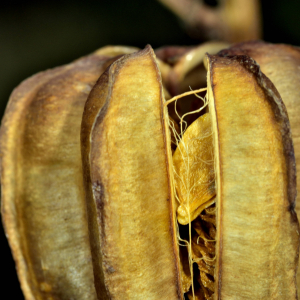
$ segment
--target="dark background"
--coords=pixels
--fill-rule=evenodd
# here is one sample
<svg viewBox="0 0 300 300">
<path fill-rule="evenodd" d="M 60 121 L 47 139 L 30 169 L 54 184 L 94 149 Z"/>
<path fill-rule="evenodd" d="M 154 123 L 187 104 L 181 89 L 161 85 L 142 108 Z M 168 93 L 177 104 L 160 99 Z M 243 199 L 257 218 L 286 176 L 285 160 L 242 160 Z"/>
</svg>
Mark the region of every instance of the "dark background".
<svg viewBox="0 0 300 300">
<path fill-rule="evenodd" d="M 67 63 L 106 45 L 128 45 L 143 47 L 149 43 L 155 48 L 165 45 L 190 45 L 197 44 L 201 41 L 189 37 L 186 33 L 184 27 L 171 12 L 154 0 L 89 0 L 33 1 L 35 0 L 21 2 L 12 0 L 2 0 L 0 7 L 0 115 L 2 115 L 12 89 L 26 78 L 37 72 L 63 64 Z M 300 30 L 299 26 L 300 6 L 300 0 L 263 0 L 262 6 L 264 39 L 269 42 L 300 45 Z M 1 228 L 0 236 L 1 250 L 1 299 L 23 299 L 17 278 L 14 265 L 6 239 Z M 219 1 L 206 0 L 208 4 L 213 4 Z"/>
</svg>

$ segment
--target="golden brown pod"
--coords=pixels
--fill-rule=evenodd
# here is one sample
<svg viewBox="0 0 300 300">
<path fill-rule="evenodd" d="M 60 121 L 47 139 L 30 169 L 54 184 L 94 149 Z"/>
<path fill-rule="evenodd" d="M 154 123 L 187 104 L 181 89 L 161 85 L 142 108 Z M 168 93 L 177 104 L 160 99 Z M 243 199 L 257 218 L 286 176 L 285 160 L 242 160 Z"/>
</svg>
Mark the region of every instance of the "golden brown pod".
<svg viewBox="0 0 300 300">
<path fill-rule="evenodd" d="M 258 41 L 238 44 L 228 49 L 222 51 L 220 54 L 224 56 L 231 55 L 249 55 L 258 62 L 261 68 L 262 72 L 268 76 L 275 85 L 283 100 L 287 109 L 291 128 L 295 151 L 296 162 L 299 164 L 300 160 L 300 100 L 299 95 L 300 73 L 300 52 L 299 48 L 288 45 L 280 44 L 276 45 Z M 297 187 L 300 188 L 300 171 L 298 166 L 297 179 Z M 296 203 L 296 210 L 298 217 L 300 214 L 300 210 L 299 199 Z M 300 287 L 300 272 L 298 272 L 297 279 L 298 290 Z"/>
<path fill-rule="evenodd" d="M 96 84 L 87 101 L 83 116 L 82 131 L 82 150 L 88 212 L 96 287 L 98 299 L 182 299 L 178 269 L 178 257 L 174 222 L 171 218 L 173 191 L 170 179 L 171 155 L 170 136 L 166 134 L 165 111 L 160 73 L 152 50 L 149 46 L 144 50 L 124 57 L 113 63 Z"/>
<path fill-rule="evenodd" d="M 217 222 L 216 271 L 215 275 L 216 287 L 216 299 L 231 299 L 237 297 L 241 299 L 297 299 L 295 276 L 297 265 L 299 241 L 299 224 L 294 209 L 296 197 L 296 173 L 292 139 L 286 110 L 278 92 L 268 78 L 263 75 L 255 61 L 245 55 L 231 58 L 211 57 L 209 62 L 208 85 L 209 103 L 214 135 L 217 206 Z"/>
<path fill-rule="evenodd" d="M 300 72 L 300 49 L 289 45 L 279 44 L 275 45 L 259 41 L 251 42 L 237 44 L 228 49 L 221 51 L 220 55 L 224 56 L 233 55 L 247 55 L 251 57 L 259 64 L 262 71 L 273 82 L 281 96 L 287 109 L 290 123 L 295 150 L 296 162 L 300 162 L 300 107 L 299 94 Z M 297 186 L 300 187 L 300 175 L 298 172 L 297 181 Z M 298 216 L 300 213 L 300 206 L 297 204 L 296 209 Z"/>
<path fill-rule="evenodd" d="M 214 160 L 216 195 L 210 207 L 205 207 L 193 222 L 185 225 L 192 234 L 185 235 L 175 219 L 178 206 L 174 175 L 169 124 L 176 121 L 169 119 L 160 70 L 167 83 L 171 67 L 158 62 L 151 47 L 147 46 L 144 50 L 116 58 L 120 51 L 115 49 L 111 58 L 109 48 L 92 56 L 96 65 L 85 64 L 91 57 L 59 70 L 68 74 L 66 84 L 59 85 L 62 77 L 41 76 L 32 88 L 28 87 L 22 96 L 20 87 L 15 100 L 11 102 L 2 126 L 2 184 L 4 221 L 18 267 L 20 280 L 27 299 L 184 299 L 184 292 L 189 299 L 297 299 L 295 277 L 298 259 L 299 237 L 299 225 L 294 209 L 296 193 L 295 159 L 287 114 L 278 91 L 249 56 L 208 56 L 208 95 L 203 101 L 208 107 L 202 120 L 210 120 L 212 136 L 208 149 L 212 149 Z M 180 124 L 173 133 L 172 140 L 178 140 L 177 150 L 187 140 L 205 134 L 200 130 L 194 137 L 193 123 L 185 133 Z M 98 80 L 89 95 L 83 113 L 81 132 L 82 168 L 79 150 L 79 138 L 81 115 L 87 95 L 83 88 L 92 85 L 108 65 L 110 65 Z M 85 253 L 84 260 L 78 259 L 78 253 Z M 87 220 L 85 216 L 84 194 L 86 200 Z"/>
<path fill-rule="evenodd" d="M 183 294 L 178 265 L 179 259 L 176 243 L 176 212 L 177 204 L 174 198 L 173 173 L 170 167 L 170 135 L 168 131 L 168 117 L 165 109 L 160 77 L 152 50 L 148 46 L 146 49 L 116 61 L 98 81 L 88 99 L 83 117 L 82 138 L 82 148 L 92 252 L 98 299 L 158 299 L 162 297 L 168 299 L 181 299 Z M 271 82 L 261 72 L 258 65 L 248 55 L 229 58 L 213 56 L 209 58 L 208 89 L 209 112 L 212 118 L 217 194 L 216 238 L 214 284 L 215 295 L 203 294 L 205 298 L 226 299 L 293 299 L 297 298 L 295 279 L 299 241 L 299 225 L 294 209 L 296 193 L 296 174 L 293 147 L 287 114 L 279 94 Z"/>
<path fill-rule="evenodd" d="M 78 60 L 71 64 L 38 74 L 25 81 L 14 90 L 6 110 L 1 129 L 1 182 L 2 218 L 15 261 L 21 286 L 26 299 L 96 299 L 85 209 L 80 148 L 80 128 L 82 112 L 89 92 L 98 78 L 110 63 L 109 49 L 105 47 L 102 51 Z M 136 50 L 122 47 L 124 53 Z"/>
</svg>

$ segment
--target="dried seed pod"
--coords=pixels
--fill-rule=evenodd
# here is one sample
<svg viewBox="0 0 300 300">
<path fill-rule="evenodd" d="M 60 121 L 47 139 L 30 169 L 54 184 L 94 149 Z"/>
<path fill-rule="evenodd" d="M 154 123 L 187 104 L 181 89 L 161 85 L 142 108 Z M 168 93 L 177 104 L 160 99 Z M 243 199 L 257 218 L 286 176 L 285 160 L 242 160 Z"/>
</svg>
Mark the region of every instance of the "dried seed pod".
<svg viewBox="0 0 300 300">
<path fill-rule="evenodd" d="M 299 95 L 300 73 L 300 48 L 282 44 L 276 45 L 259 41 L 236 44 L 228 49 L 222 51 L 220 55 L 224 56 L 233 55 L 246 55 L 250 56 L 258 62 L 263 73 L 274 83 L 284 102 L 288 113 L 291 128 L 295 151 L 296 162 L 300 164 L 300 106 Z M 299 190 L 300 184 L 300 168 L 298 168 L 297 175 L 297 185 Z M 296 210 L 298 217 L 300 214 L 300 210 L 299 199 L 296 203 Z M 300 287 L 300 272 L 298 272 L 297 279 L 298 291 Z"/>
<path fill-rule="evenodd" d="M 86 191 L 92 251 L 97 293 L 99 299 L 157 299 L 161 298 L 172 299 L 182 299 L 178 269 L 178 258 L 175 231 L 175 220 L 171 221 L 169 212 L 172 208 L 173 191 L 170 181 L 171 156 L 170 136 L 165 133 L 168 129 L 162 120 L 166 109 L 163 105 L 162 86 L 159 71 L 152 49 L 149 47 L 130 56 L 125 56 L 113 64 L 99 80 L 88 98 L 83 116 L 82 131 L 82 149 Z"/>
<path fill-rule="evenodd" d="M 300 112 L 299 89 L 298 87 L 300 82 L 300 48 L 282 44 L 276 45 L 259 41 L 251 42 L 237 44 L 228 49 L 221 51 L 220 56 L 247 55 L 251 57 L 259 64 L 262 71 L 275 85 L 283 100 L 287 110 L 289 118 L 295 150 L 296 162 L 300 162 Z M 297 186 L 300 187 L 300 173 L 298 173 L 297 180 Z M 300 213 L 300 206 L 297 204 L 296 209 L 298 216 Z"/>
<path fill-rule="evenodd" d="M 111 64 L 111 49 L 107 49 L 80 59 L 71 64 L 38 74 L 23 82 L 12 94 L 1 126 L 1 168 L 2 218 L 15 261 L 21 286 L 26 299 L 96 299 L 84 199 L 80 147 L 80 130 L 81 118 L 86 98 L 98 78 L 106 68 L 109 60 Z M 137 49 L 122 47 L 123 52 L 129 53 Z"/>
<path fill-rule="evenodd" d="M 233 298 L 237 296 L 243 299 L 296 299 L 295 273 L 297 266 L 299 239 L 299 225 L 294 209 L 296 194 L 296 173 L 293 146 L 287 113 L 279 94 L 271 82 L 261 72 L 258 65 L 248 56 L 238 56 L 231 58 L 213 57 L 209 58 L 208 86 L 209 104 L 213 127 L 214 138 L 217 205 L 216 270 L 216 298 Z"/>
<path fill-rule="evenodd" d="M 26 299 L 183 299 L 185 293 L 189 299 L 297 299 L 295 279 L 299 244 L 299 225 L 294 209 L 296 192 L 295 161 L 288 119 L 285 108 L 275 87 L 261 72 L 257 64 L 248 56 L 208 56 L 208 108 L 201 120 L 210 118 L 212 137 L 208 149 L 213 149 L 214 163 L 208 173 L 213 170 L 216 188 L 215 206 L 206 207 L 193 222 L 182 226 L 177 224 L 176 213 L 179 205 L 175 196 L 181 188 L 175 182 L 173 164 L 168 112 L 159 67 L 165 65 L 157 60 L 150 46 L 143 50 L 117 59 L 109 56 L 92 56 L 96 65 L 85 64 L 85 60 L 77 61 L 75 65 L 40 75 L 18 89 L 4 119 L 1 138 L 3 213 L 7 232 L 13 249 Z M 82 175 L 79 150 L 79 128 L 84 100 L 82 87 L 90 86 L 108 63 L 112 63 L 99 79 L 89 95 L 84 109 L 81 131 L 81 143 L 84 183 L 79 180 Z M 176 132 L 172 138 L 181 137 L 183 143 L 193 138 L 193 134 L 205 136 L 205 130 L 193 130 L 193 125 L 184 132 Z M 88 220 L 82 200 L 84 188 Z M 88 73 L 83 78 L 77 67 Z M 169 67 L 165 67 L 164 76 L 168 78 Z M 59 85 L 63 74 L 68 78 Z M 78 253 L 84 257 L 83 262 L 78 259 Z M 199 155 L 196 148 L 192 155 Z M 199 204 L 204 199 L 195 199 Z M 60 94 L 62 100 L 55 101 Z M 197 169 L 195 176 L 201 176 Z"/>
<path fill-rule="evenodd" d="M 174 182 L 171 165 L 170 136 L 168 129 L 168 118 L 162 93 L 161 81 L 153 51 L 148 47 L 142 51 L 116 61 L 97 83 L 87 102 L 83 118 L 82 137 L 82 149 L 89 220 L 95 277 L 99 299 L 117 298 L 128 299 L 156 299 L 162 298 L 181 299 L 185 288 L 181 286 L 178 250 L 176 244 L 175 212 L 177 205 L 174 195 Z M 295 163 L 288 120 L 285 108 L 277 91 L 268 79 L 261 73 L 257 64 L 249 57 L 243 56 L 231 58 L 213 56 L 209 58 L 208 93 L 209 112 L 212 120 L 213 143 L 216 180 L 216 258 L 207 255 L 205 246 L 199 250 L 194 258 L 203 258 L 209 266 L 215 267 L 214 284 L 206 273 L 199 273 L 199 289 L 195 286 L 194 292 L 200 297 L 222 299 L 238 297 L 245 299 L 261 298 L 282 299 L 296 299 L 295 276 L 299 242 L 299 225 L 293 208 L 296 194 Z M 211 217 L 203 216 L 204 220 L 211 222 Z M 95 112 L 89 108 L 98 105 Z"/>
</svg>

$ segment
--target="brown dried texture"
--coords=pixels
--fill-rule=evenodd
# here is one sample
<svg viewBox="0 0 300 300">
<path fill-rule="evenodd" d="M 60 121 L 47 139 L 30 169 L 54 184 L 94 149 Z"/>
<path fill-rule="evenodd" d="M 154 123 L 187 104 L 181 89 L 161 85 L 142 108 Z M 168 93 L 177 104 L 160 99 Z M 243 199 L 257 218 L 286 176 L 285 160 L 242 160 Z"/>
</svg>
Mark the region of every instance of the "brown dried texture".
<svg viewBox="0 0 300 300">
<path fill-rule="evenodd" d="M 206 247 L 208 253 L 213 254 L 215 253 L 215 247 L 214 238 L 210 236 L 208 231 L 209 225 L 206 224 L 211 224 L 215 223 L 215 214 L 209 222 L 205 221 L 203 223 L 203 216 L 205 216 L 204 212 L 202 212 L 199 216 L 192 224 L 193 229 L 196 231 L 197 235 L 197 244 L 201 243 L 202 244 Z"/>
<path fill-rule="evenodd" d="M 209 114 L 206 114 L 199 118 L 190 126 L 186 130 L 173 156 L 174 176 L 175 183 L 179 204 L 177 211 L 177 219 L 179 223 L 184 225 L 189 223 L 195 219 L 201 212 L 203 210 L 212 204 L 213 200 L 212 199 L 215 195 L 215 184 L 214 180 L 212 136 L 211 127 L 211 123 Z"/>
<path fill-rule="evenodd" d="M 168 117 L 163 107 L 161 79 L 152 50 L 148 47 L 139 53 L 120 59 L 105 72 L 92 91 L 86 104 L 81 134 L 89 229 L 95 281 L 93 277 L 83 201 L 83 191 L 79 147 L 79 130 L 82 112 L 87 93 L 101 72 L 120 55 L 120 48 L 111 52 L 108 48 L 71 65 L 42 73 L 24 82 L 13 94 L 2 125 L 1 134 L 2 176 L 2 211 L 6 229 L 18 268 L 18 273 L 26 299 L 96 299 L 94 284 L 100 299 L 181 299 L 190 284 L 188 270 L 180 279 L 180 275 L 173 212 L 173 189 L 171 179 L 172 169 L 169 164 L 171 139 L 167 131 Z M 193 236 L 193 258 L 214 257 L 213 243 L 197 237 L 207 234 L 209 238 L 218 238 L 216 283 L 217 299 L 240 297 L 244 299 L 296 299 L 294 280 L 297 260 L 299 226 L 293 209 L 295 202 L 295 164 L 287 116 L 276 88 L 261 74 L 257 65 L 247 56 L 231 58 L 210 57 L 209 81 L 210 107 L 214 127 L 218 196 L 217 236 L 213 217 L 213 208 L 206 208 L 201 216 L 192 223 L 197 235 Z M 197 262 L 200 272 L 195 285 L 196 299 L 211 299 L 213 286 L 209 275 L 213 274 L 214 262 L 207 259 Z M 182 279 L 185 286 L 179 286 Z M 199 221 L 203 226 L 195 225 Z M 191 291 L 187 295 L 191 300 Z"/>
<path fill-rule="evenodd" d="M 169 181 L 170 171 L 168 157 L 171 157 L 171 149 L 165 145 L 170 142 L 170 135 L 165 133 L 168 120 L 163 119 L 164 113 L 161 80 L 152 48 L 148 46 L 146 49 L 121 59 L 114 63 L 105 75 L 105 80 L 101 77 L 95 88 L 101 92 L 99 97 L 98 92 L 92 93 L 88 100 L 83 117 L 82 132 L 82 144 L 83 162 L 87 195 L 86 199 L 89 218 L 94 268 L 98 299 L 181 299 L 182 295 L 178 268 L 178 257 L 174 223 L 171 216 L 173 202 L 172 189 Z M 89 107 L 97 106 L 95 111 L 90 114 Z"/>
<path fill-rule="evenodd" d="M 215 263 L 214 259 L 215 253 L 215 247 L 208 248 L 204 243 L 202 239 L 198 239 L 198 235 L 194 234 L 191 241 L 192 245 L 192 257 L 197 263 L 198 258 L 203 258 L 203 259 L 208 266 L 214 267 Z"/>
<path fill-rule="evenodd" d="M 202 287 L 198 287 L 195 289 L 194 296 L 192 292 L 193 291 L 189 291 L 187 294 L 189 300 L 206 300 L 202 289 L 200 288 Z"/>
<path fill-rule="evenodd" d="M 181 284 L 183 292 L 183 293 L 187 293 L 189 291 L 192 284 L 192 280 L 191 275 L 189 263 L 188 249 L 187 246 L 181 246 L 180 249 L 180 266 L 181 280 Z"/>
<path fill-rule="evenodd" d="M 256 41 L 257 42 L 242 43 L 220 52 L 220 56 L 237 55 L 247 55 L 253 58 L 260 66 L 262 72 L 272 81 L 282 98 L 287 110 L 290 122 L 294 145 L 295 148 L 296 160 L 300 162 L 300 105 L 299 94 L 300 72 L 300 49 L 292 46 L 280 44 L 271 44 L 260 41 Z M 298 176 L 298 187 L 300 184 L 300 176 Z"/>
<path fill-rule="evenodd" d="M 26 299 L 96 299 L 93 276 L 84 201 L 80 152 L 80 131 L 81 117 L 87 96 L 95 82 L 106 66 L 107 56 L 93 54 L 68 65 L 38 74 L 25 81 L 14 90 L 6 110 L 1 129 L 1 158 L 2 216 L 5 228 L 17 267 L 18 274 L 22 289 Z"/>
<path fill-rule="evenodd" d="M 256 42 L 242 43 L 220 52 L 220 56 L 237 55 L 247 55 L 251 57 L 259 64 L 262 71 L 273 83 L 281 96 L 287 110 L 291 127 L 293 141 L 295 149 L 296 161 L 300 163 L 300 102 L 299 95 L 300 73 L 300 49 L 289 45 L 274 45 L 258 41 Z M 297 186 L 300 187 L 300 173 L 298 173 Z M 300 206 L 296 206 L 296 210 L 300 215 Z"/>
<path fill-rule="evenodd" d="M 298 258 L 299 236 L 299 224 L 294 209 L 296 193 L 295 160 L 287 113 L 278 93 L 270 81 L 263 75 L 255 62 L 247 56 L 227 58 L 213 56 L 209 58 L 208 90 L 210 111 L 212 118 L 215 148 L 215 167 L 217 186 L 217 240 L 216 253 L 217 257 L 216 272 L 216 299 L 234 298 L 237 294 L 241 299 L 297 299 L 295 277 Z"/>
<path fill-rule="evenodd" d="M 206 264 L 204 260 L 201 260 L 198 262 L 197 263 L 199 270 L 204 272 L 212 276 L 214 276 L 214 266 L 210 266 Z"/>
<path fill-rule="evenodd" d="M 225 50 L 220 53 L 224 56 L 229 55 L 248 55 L 258 62 L 262 71 L 273 83 L 280 94 L 287 110 L 291 127 L 292 134 L 295 151 L 296 162 L 299 166 L 300 162 L 300 98 L 299 94 L 300 76 L 300 49 L 292 46 L 280 44 L 275 45 L 259 41 L 254 42 L 244 43 L 235 45 L 231 48 Z M 298 195 L 299 194 L 300 182 L 300 168 L 298 166 L 297 179 Z M 298 217 L 300 214 L 300 206 L 299 199 L 296 203 L 296 210 Z M 300 272 L 298 272 L 297 281 L 298 290 L 300 290 Z"/>
<path fill-rule="evenodd" d="M 200 278 L 201 282 L 205 288 L 207 288 L 209 291 L 214 292 L 214 282 L 209 278 L 208 277 L 206 272 L 202 271 L 200 271 Z"/>
<path fill-rule="evenodd" d="M 215 242 L 213 237 L 207 234 L 208 230 L 207 224 L 211 224 L 213 220 L 215 224 L 215 215 L 211 214 L 208 222 L 202 220 L 206 213 L 207 209 L 202 212 L 196 220 L 192 223 L 192 227 L 195 231 L 192 242 L 193 250 L 193 258 L 196 262 L 198 266 L 200 273 L 195 274 L 200 285 L 200 289 L 203 290 L 204 296 L 206 300 L 212 299 L 215 288 L 214 290 L 215 281 L 214 283 L 215 269 L 216 258 L 215 255 Z"/>
</svg>

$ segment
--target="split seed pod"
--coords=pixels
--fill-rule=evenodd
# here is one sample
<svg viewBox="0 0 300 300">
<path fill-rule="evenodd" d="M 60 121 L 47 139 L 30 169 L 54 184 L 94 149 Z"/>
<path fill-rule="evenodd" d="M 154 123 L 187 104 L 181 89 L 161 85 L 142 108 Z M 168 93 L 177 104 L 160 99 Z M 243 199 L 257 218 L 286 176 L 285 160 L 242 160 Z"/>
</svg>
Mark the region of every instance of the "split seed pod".
<svg viewBox="0 0 300 300">
<path fill-rule="evenodd" d="M 246 55 L 250 56 L 259 63 L 262 71 L 274 84 L 280 94 L 288 112 L 295 152 L 296 163 L 299 165 L 300 161 L 300 109 L 299 93 L 300 73 L 300 48 L 282 44 L 278 45 L 275 45 L 258 41 L 254 42 L 242 43 L 235 45 L 228 49 L 224 50 L 220 53 L 222 56 L 235 55 Z M 300 183 L 300 170 L 298 166 L 297 173 L 297 186 L 299 191 Z M 300 214 L 300 209 L 299 200 L 297 200 L 296 207 L 296 212 L 299 217 Z M 300 273 L 298 269 L 297 282 L 298 291 L 300 288 Z"/>
<path fill-rule="evenodd" d="M 1 185 L 2 217 L 5 229 L 15 261 L 21 286 L 26 299 L 96 299 L 85 209 L 80 148 L 80 128 L 82 113 L 87 96 L 98 78 L 110 64 L 116 55 L 134 52 L 136 48 L 114 47 L 106 47 L 91 55 L 76 61 L 74 63 L 38 74 L 23 82 L 12 94 L 2 122 L 1 135 Z"/>
<path fill-rule="evenodd" d="M 20 100 L 12 102 L 2 126 L 2 174 L 3 212 L 7 231 L 17 263 L 23 290 L 28 299 L 138 299 L 183 299 L 185 293 L 191 299 L 297 299 L 295 276 L 298 262 L 299 226 L 294 209 L 296 194 L 296 173 L 292 139 L 285 107 L 278 92 L 269 79 L 262 74 L 256 62 L 248 56 L 207 56 L 208 71 L 206 113 L 185 130 L 179 130 L 177 152 L 184 147 L 183 141 L 201 137 L 203 120 L 207 118 L 210 129 L 212 154 L 215 194 L 203 202 L 211 201 L 193 222 L 186 225 L 177 225 L 177 215 L 179 192 L 172 156 L 170 126 L 177 122 L 169 118 L 160 69 L 163 63 L 157 61 L 152 49 L 148 46 L 144 50 L 119 58 L 104 72 L 93 88 L 85 105 L 82 121 L 81 134 L 82 161 L 84 184 L 80 183 L 81 165 L 76 151 L 76 166 L 70 161 L 64 165 L 54 159 L 70 157 L 72 146 L 79 142 L 79 119 L 71 108 L 65 115 L 76 120 L 77 139 L 69 140 L 70 133 L 60 125 L 50 128 L 59 118 L 47 121 L 48 110 L 59 111 L 50 100 L 48 105 L 37 97 L 31 102 L 40 109 L 36 117 Z M 69 217 L 78 218 L 71 210 L 73 197 L 64 183 L 77 177 L 75 185 L 80 191 L 76 194 L 85 195 L 87 214 L 86 222 L 83 204 L 75 205 L 82 214 L 81 220 L 74 220 L 75 227 L 53 231 L 55 224 L 42 223 L 50 212 L 55 214 L 48 219 L 60 220 L 64 225 L 70 222 L 56 215 L 65 212 Z M 33 222 L 28 213 L 39 213 L 44 206 L 45 187 L 49 189 L 49 194 L 70 199 L 63 208 L 54 200 L 55 207 L 46 207 L 43 214 L 38 217 L 42 225 L 37 229 L 30 227 Z M 49 260 L 47 256 L 54 243 L 61 242 L 70 251 L 57 262 L 54 255 L 65 249 L 59 246 L 53 251 Z M 26 96 L 17 98 L 30 103 L 36 89 L 26 89 Z M 187 226 L 190 233 L 186 239 L 181 234 L 181 226 Z M 40 188 L 32 179 L 44 178 Z M 86 251 L 82 265 L 77 254 Z M 195 138 L 193 129 L 199 123 L 200 130 Z M 55 180 L 62 174 L 66 175 L 59 185 Z M 69 78 L 74 89 L 79 86 L 73 83 L 78 77 Z M 183 160 L 189 170 L 190 155 Z M 192 213 L 188 199 L 185 205 L 188 213 Z M 79 241 L 71 242 L 75 233 L 79 235 Z M 50 146 L 39 138 L 49 139 L 51 133 Z M 88 82 L 89 87 L 96 79 L 96 74 Z M 194 271 L 193 262 L 197 263 L 199 271 Z M 52 144 L 52 140 L 61 142 L 58 146 Z M 78 231 L 77 225 L 83 226 L 82 233 Z M 52 157 L 45 157 L 48 148 Z M 202 203 L 200 198 L 195 197 L 196 203 Z M 69 286 L 63 279 L 70 279 Z M 64 141 L 71 143 L 65 148 Z M 70 272 L 75 265 L 78 270 Z M 87 262 L 92 258 L 92 266 Z M 75 99 L 73 106 L 80 101 Z M 69 257 L 75 260 L 69 263 Z"/>
</svg>

